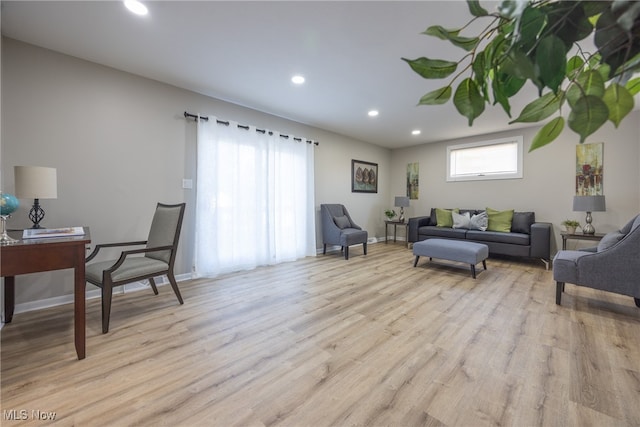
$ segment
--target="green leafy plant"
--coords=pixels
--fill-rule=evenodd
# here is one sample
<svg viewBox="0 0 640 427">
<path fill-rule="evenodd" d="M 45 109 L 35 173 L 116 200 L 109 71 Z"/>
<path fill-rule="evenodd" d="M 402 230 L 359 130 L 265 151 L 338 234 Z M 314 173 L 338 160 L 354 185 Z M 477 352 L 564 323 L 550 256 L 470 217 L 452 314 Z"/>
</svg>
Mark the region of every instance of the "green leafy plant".
<svg viewBox="0 0 640 427">
<path fill-rule="evenodd" d="M 395 210 L 389 209 L 384 211 L 385 215 L 389 220 L 392 220 L 396 215 L 396 214 Z"/>
<path fill-rule="evenodd" d="M 422 96 L 418 105 L 438 105 L 447 103 L 453 95 L 453 103 L 460 114 L 468 118 L 469 127 L 482 114 L 487 104 L 499 104 L 511 119 L 511 108 L 509 99 L 519 92 L 528 80 L 538 88 L 539 97 L 528 104 L 511 123 L 537 123 L 554 116 L 534 136 L 529 152 L 548 144 L 557 138 L 566 125 L 579 136 L 580 143 L 609 120 L 617 127 L 624 118 L 634 107 L 634 95 L 640 92 L 640 77 L 633 78 L 633 74 L 640 70 L 640 2 L 619 0 L 599 1 L 554 1 L 548 0 L 502 1 L 496 12 L 490 13 L 481 6 L 479 1 L 466 0 L 473 19 L 461 29 L 447 29 L 438 25 L 429 27 L 423 34 L 445 40 L 467 52 L 458 62 L 423 57 L 411 60 L 402 57 L 416 73 L 427 79 L 447 78 L 457 71 L 447 85 Z M 462 31 L 472 22 L 481 19 L 490 21 L 476 36 L 461 36 Z M 591 37 L 596 48 L 593 52 L 586 51 L 579 42 Z M 563 108 L 569 108 L 568 117 L 563 116 Z"/>
<path fill-rule="evenodd" d="M 579 222 L 575 220 L 567 219 L 568 220 L 564 220 L 561 224 L 566 227 L 579 228 L 580 228 L 580 224 Z"/>
</svg>

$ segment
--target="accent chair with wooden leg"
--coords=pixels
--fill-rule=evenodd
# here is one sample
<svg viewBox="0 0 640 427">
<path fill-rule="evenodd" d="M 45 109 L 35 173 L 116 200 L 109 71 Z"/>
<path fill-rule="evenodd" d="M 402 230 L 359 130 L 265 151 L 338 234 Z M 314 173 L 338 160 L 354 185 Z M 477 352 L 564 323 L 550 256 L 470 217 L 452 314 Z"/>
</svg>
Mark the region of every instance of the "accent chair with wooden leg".
<svg viewBox="0 0 640 427">
<path fill-rule="evenodd" d="M 368 233 L 355 223 L 349 214 L 346 208 L 341 204 L 321 204 L 322 229 L 323 241 L 323 254 L 326 254 L 327 244 L 340 245 L 344 253 L 345 260 L 349 260 L 349 246 L 359 244 L 363 244 L 364 255 L 367 255 L 367 247 Z"/>
<path fill-rule="evenodd" d="M 116 243 L 98 244 L 86 259 L 87 263 L 96 257 L 100 249 L 107 248 L 131 246 L 146 246 L 142 248 L 123 251 L 117 260 L 113 260 L 97 262 L 86 265 L 86 281 L 102 289 L 102 333 L 108 333 L 113 288 L 137 281 L 148 280 L 153 291 L 157 296 L 158 292 L 154 278 L 166 275 L 180 304 L 184 304 L 174 274 L 174 266 L 185 207 L 185 203 L 170 205 L 158 203 L 155 212 L 147 240 Z"/>
<path fill-rule="evenodd" d="M 640 216 L 639 214 L 618 231 L 607 233 L 600 241 L 595 251 L 585 251 L 563 250 L 557 253 L 553 262 L 553 276 L 556 283 L 556 304 L 560 305 L 565 288 L 565 283 L 616 293 L 633 297 L 636 306 L 640 307 Z"/>
</svg>

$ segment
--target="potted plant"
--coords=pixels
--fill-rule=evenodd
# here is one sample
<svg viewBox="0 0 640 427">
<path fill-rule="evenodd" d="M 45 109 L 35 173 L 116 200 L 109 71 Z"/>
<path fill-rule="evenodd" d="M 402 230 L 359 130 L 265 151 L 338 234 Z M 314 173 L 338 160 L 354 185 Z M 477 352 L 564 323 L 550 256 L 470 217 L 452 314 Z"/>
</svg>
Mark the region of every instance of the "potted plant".
<svg viewBox="0 0 640 427">
<path fill-rule="evenodd" d="M 389 221 L 393 220 L 393 219 L 396 215 L 396 214 L 395 210 L 389 209 L 384 211 L 385 215 L 388 219 Z"/>
<path fill-rule="evenodd" d="M 567 219 L 562 222 L 562 224 L 565 228 L 568 234 L 575 234 L 576 228 L 580 228 L 580 224 L 579 222 L 575 220 Z"/>
</svg>

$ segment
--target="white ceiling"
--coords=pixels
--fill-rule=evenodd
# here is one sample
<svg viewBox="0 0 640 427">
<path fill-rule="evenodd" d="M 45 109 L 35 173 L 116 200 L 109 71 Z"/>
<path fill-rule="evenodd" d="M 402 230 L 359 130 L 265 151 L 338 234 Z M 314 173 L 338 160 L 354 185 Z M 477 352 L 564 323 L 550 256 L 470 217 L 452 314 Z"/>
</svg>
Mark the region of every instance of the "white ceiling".
<svg viewBox="0 0 640 427">
<path fill-rule="evenodd" d="M 395 148 L 492 132 L 517 127 L 507 124 L 509 118 L 498 108 L 489 108 L 471 129 L 452 105 L 429 107 L 416 105 L 422 95 L 446 84 L 448 80 L 425 80 L 413 72 L 400 58 L 428 57 L 458 59 L 465 53 L 446 42 L 419 34 L 432 24 L 439 24 L 450 28 L 463 26 L 470 17 L 465 1 L 298 1 L 292 2 L 146 1 L 150 13 L 144 17 L 135 16 L 126 10 L 121 2 L 75 1 L 2 1 L 2 32 L 5 36 L 136 74 L 261 111 L 386 147 Z M 305 75 L 306 83 L 298 88 L 289 79 L 296 73 Z M 526 103 L 522 99 L 512 102 L 515 116 Z M 379 109 L 379 116 L 371 119 L 366 113 L 371 109 Z M 422 135 L 412 136 L 412 129 L 421 129 Z M 497 2 L 482 2 L 488 10 Z"/>
</svg>

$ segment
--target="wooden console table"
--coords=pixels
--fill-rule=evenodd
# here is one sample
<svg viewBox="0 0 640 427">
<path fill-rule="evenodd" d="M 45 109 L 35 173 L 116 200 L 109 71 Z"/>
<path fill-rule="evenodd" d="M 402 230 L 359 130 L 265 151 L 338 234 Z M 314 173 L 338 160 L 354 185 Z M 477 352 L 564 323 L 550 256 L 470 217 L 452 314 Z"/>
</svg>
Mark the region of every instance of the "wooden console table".
<svg viewBox="0 0 640 427">
<path fill-rule="evenodd" d="M 75 346 L 78 359 L 84 359 L 86 334 L 85 329 L 85 291 L 86 287 L 85 276 L 85 246 L 91 242 L 89 228 L 84 227 L 85 235 L 60 238 L 47 238 L 19 240 L 13 244 L 0 246 L 0 275 L 5 278 L 4 285 L 4 295 L 5 323 L 11 323 L 15 305 L 15 275 L 42 272 L 70 268 L 74 268 L 74 322 Z M 21 239 L 22 231 L 8 232 L 11 237 Z"/>
</svg>

